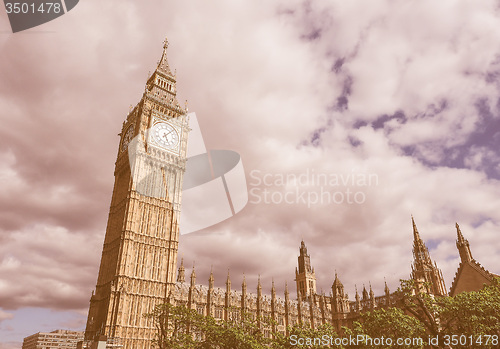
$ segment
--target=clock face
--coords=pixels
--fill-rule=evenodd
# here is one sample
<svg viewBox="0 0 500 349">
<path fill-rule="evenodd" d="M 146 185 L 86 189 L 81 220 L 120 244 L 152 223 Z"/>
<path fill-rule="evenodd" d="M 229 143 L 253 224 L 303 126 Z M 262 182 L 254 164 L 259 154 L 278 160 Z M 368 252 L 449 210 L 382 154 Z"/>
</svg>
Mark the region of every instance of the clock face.
<svg viewBox="0 0 500 349">
<path fill-rule="evenodd" d="M 153 126 L 152 130 L 152 136 L 155 142 L 163 147 L 168 149 L 172 149 L 176 148 L 179 142 L 179 136 L 176 130 L 170 124 L 161 122 Z"/>
<path fill-rule="evenodd" d="M 123 151 L 127 149 L 128 145 L 132 139 L 134 134 L 134 127 L 132 126 L 130 126 L 127 130 L 122 140 L 122 144 L 121 149 Z"/>
</svg>

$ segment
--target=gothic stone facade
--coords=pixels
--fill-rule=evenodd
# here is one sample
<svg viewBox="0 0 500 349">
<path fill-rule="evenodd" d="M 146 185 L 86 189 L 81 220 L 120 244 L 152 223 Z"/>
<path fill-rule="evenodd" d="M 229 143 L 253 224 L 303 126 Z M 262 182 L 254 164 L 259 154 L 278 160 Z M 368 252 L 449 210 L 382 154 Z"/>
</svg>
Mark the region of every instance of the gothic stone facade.
<svg viewBox="0 0 500 349">
<path fill-rule="evenodd" d="M 482 288 L 484 284 L 490 285 L 494 278 L 500 276 L 490 272 L 474 259 L 473 259 L 468 240 L 465 239 L 457 223 L 456 225 L 457 233 L 457 240 L 456 245 L 459 251 L 460 258 L 461 260 L 450 290 L 450 296 L 454 296 L 462 292 L 478 291 Z"/>
<path fill-rule="evenodd" d="M 244 312 L 258 316 L 271 316 L 277 321 L 277 329 L 263 329 L 268 336 L 274 331 L 286 332 L 287 326 L 299 324 L 315 327 L 328 322 L 338 329 L 342 326 L 348 326 L 365 310 L 389 306 L 397 302 L 386 286 L 384 295 L 375 297 L 370 285 L 369 292 L 364 288 L 360 296 L 356 289 L 355 300 L 351 301 L 336 274 L 329 295 L 316 292 L 316 278 L 305 243 L 301 243 L 295 276 L 297 299 L 291 299 L 286 286 L 284 298 L 277 297 L 273 283 L 270 295 L 264 295 L 259 281 L 255 293 L 249 293 L 244 278 L 240 290 L 232 289 L 229 274 L 225 290 L 215 289 L 213 274 L 209 277 L 208 286 L 196 285 L 196 271 L 192 270 L 190 283 L 186 283 L 182 262 L 176 279 L 176 274 L 182 182 L 185 169 L 188 129 L 187 108 L 181 108 L 176 98 L 176 79 L 167 62 L 167 40 L 165 42 L 162 56 L 155 71 L 147 81 L 144 93 L 139 103 L 131 110 L 123 124 L 115 168 L 115 180 L 96 288 L 91 297 L 85 335 L 85 339 L 90 342 L 104 336 L 108 337 L 108 346 L 124 348 L 150 348 L 156 333 L 152 319 L 143 317 L 144 313 L 151 313 L 155 306 L 167 302 L 186 305 L 202 314 L 220 319 L 236 318 Z M 418 284 L 418 291 L 439 295 L 446 295 L 442 274 L 433 262 L 412 218 L 414 239 L 413 251 L 414 259 L 411 276 Z M 464 249 L 469 246 L 461 240 L 459 233 L 460 254 L 462 258 L 463 270 L 460 275 L 472 275 L 468 269 L 478 267 Z M 453 294 L 469 287 L 458 278 L 454 281 Z"/>
<path fill-rule="evenodd" d="M 196 284 L 196 274 L 193 267 L 189 283 L 185 281 L 185 271 L 182 260 L 178 272 L 177 283 L 171 292 L 168 302 L 174 305 L 182 305 L 194 310 L 200 314 L 222 320 L 239 319 L 243 313 L 250 314 L 255 318 L 262 317 L 271 317 L 277 324 L 277 328 L 267 328 L 263 329 L 265 335 L 270 337 L 274 331 L 287 335 L 287 327 L 300 324 L 314 328 L 327 323 L 332 325 L 340 334 L 342 326 L 351 327 L 352 323 L 358 320 L 362 312 L 399 305 L 397 293 L 391 293 L 386 283 L 383 295 L 375 296 L 370 284 L 369 291 L 364 287 L 360 295 L 356 288 L 354 300 L 350 300 L 336 272 L 329 295 L 316 292 L 316 280 L 314 270 L 311 266 L 311 260 L 303 240 L 299 250 L 298 265 L 296 272 L 296 286 L 297 298 L 291 300 L 287 285 L 285 285 L 284 298 L 277 297 L 274 282 L 271 287 L 270 295 L 263 295 L 260 278 L 256 288 L 256 293 L 249 293 L 244 276 L 240 290 L 234 290 L 228 272 L 225 290 L 214 287 L 214 277 L 212 271 L 208 280 L 208 286 Z M 416 284 L 415 292 L 422 292 L 439 296 L 447 296 L 443 277 L 435 262 L 433 262 L 412 218 L 413 232 L 413 262 L 410 277 Z M 462 261 L 449 295 L 453 296 L 466 288 L 470 291 L 480 290 L 484 285 L 491 283 L 493 277 L 498 276 L 487 271 L 473 260 L 468 242 L 463 236 L 457 223 L 457 247 Z M 466 273 L 472 276 L 461 282 L 460 276 Z M 474 269 L 473 274 L 463 270 L 467 265 Z"/>
<path fill-rule="evenodd" d="M 164 303 L 175 283 L 179 234 L 179 223 L 183 174 L 185 170 L 188 128 L 187 111 L 180 106 L 176 98 L 176 79 L 168 64 L 166 51 L 169 44 L 165 41 L 163 54 L 155 71 L 147 81 L 142 99 L 130 112 L 123 124 L 115 168 L 115 180 L 96 288 L 91 298 L 85 334 L 86 341 L 102 336 L 115 339 L 115 345 L 125 348 L 149 348 L 155 333 L 150 319 L 145 319 L 142 315 L 153 310 L 157 304 Z"/>
<path fill-rule="evenodd" d="M 246 281 L 244 277 L 240 290 L 233 290 L 229 273 L 227 277 L 225 290 L 218 288 L 214 288 L 214 277 L 212 271 L 208 280 L 208 286 L 196 285 L 196 274 L 193 267 L 189 284 L 185 280 L 185 271 L 182 261 L 179 268 L 177 282 L 170 295 L 168 302 L 174 305 L 182 305 L 194 310 L 203 315 L 225 320 L 232 319 L 239 319 L 244 313 L 249 314 L 256 318 L 263 317 L 271 317 L 277 324 L 277 328 L 271 328 L 263 329 L 265 336 L 272 336 L 272 332 L 280 332 L 287 336 L 287 327 L 299 324 L 315 328 L 323 324 L 331 324 L 340 332 L 342 326 L 350 327 L 355 320 L 359 319 L 361 312 L 397 305 L 398 299 L 396 293 L 391 293 L 386 283 L 384 295 L 375 296 L 370 284 L 368 292 L 364 286 L 360 296 L 356 288 L 354 300 L 350 300 L 336 272 L 329 294 L 316 292 L 316 278 L 305 243 L 302 241 L 299 251 L 298 266 L 295 270 L 297 299 L 291 299 L 287 285 L 285 285 L 284 298 L 277 297 L 274 282 L 271 287 L 270 295 L 263 295 L 261 282 L 259 278 L 255 294 L 248 292 Z M 414 258 L 411 277 L 418 286 L 418 291 L 442 296 L 446 295 L 445 287 L 441 272 L 431 259 L 428 250 L 420 236 L 415 223 L 412 218 L 413 225 L 414 243 L 413 252 Z"/>
<path fill-rule="evenodd" d="M 263 317 L 269 317 L 275 320 L 277 328 L 263 328 L 264 335 L 270 337 L 274 331 L 287 335 L 287 326 L 302 325 L 314 328 L 327 323 L 332 324 L 340 331 L 341 326 L 348 326 L 359 317 L 360 312 L 371 309 L 390 306 L 395 303 L 394 295 L 390 294 L 387 284 L 383 296 L 375 297 L 370 286 L 370 292 L 363 288 L 362 298 L 356 291 L 355 301 L 350 301 L 342 283 L 336 274 L 329 295 L 317 293 L 315 287 L 310 288 L 307 294 L 302 294 L 296 299 L 291 299 L 287 284 L 285 287 L 284 298 L 277 297 L 274 282 L 272 283 L 270 295 L 263 293 L 260 277 L 257 285 L 255 293 L 248 292 L 246 281 L 244 277 L 239 291 L 232 288 L 229 272 L 227 276 L 225 289 L 215 288 L 213 272 L 211 272 L 208 282 L 208 286 L 196 284 L 196 274 L 193 267 L 189 283 L 185 282 L 184 269 L 182 263 L 178 273 L 178 280 L 170 295 L 168 302 L 174 305 L 182 305 L 194 310 L 203 315 L 223 320 L 239 320 L 243 314 L 249 314 L 255 319 Z M 309 259 L 304 242 L 302 242 L 299 259 L 299 269 L 304 256 Z M 297 280 L 301 280 L 304 274 L 297 274 Z M 313 286 L 316 280 L 312 278 L 306 281 L 314 281 Z M 296 294 L 300 294 L 299 287 Z"/>
</svg>

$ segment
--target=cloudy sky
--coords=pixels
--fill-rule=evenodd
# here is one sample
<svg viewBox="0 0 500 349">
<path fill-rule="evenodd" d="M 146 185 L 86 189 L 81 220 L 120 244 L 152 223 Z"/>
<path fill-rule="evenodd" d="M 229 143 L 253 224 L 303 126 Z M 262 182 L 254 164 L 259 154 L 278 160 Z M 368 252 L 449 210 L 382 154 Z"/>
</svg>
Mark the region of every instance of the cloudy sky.
<svg viewBox="0 0 500 349">
<path fill-rule="evenodd" d="M 490 271 L 500 273 L 500 247 L 498 241 L 500 226 L 500 47 L 500 3 L 492 0 L 444 1 L 231 1 L 107 1 L 85 0 L 63 17 L 38 27 L 12 35 L 5 11 L 0 12 L 0 349 L 18 348 L 25 335 L 62 328 L 82 330 L 85 324 L 89 298 L 96 281 L 113 184 L 113 171 L 119 143 L 118 133 L 131 105 L 138 103 L 147 78 L 161 56 L 163 40 L 168 35 L 170 65 L 177 70 L 179 101 L 189 100 L 189 110 L 196 112 L 208 148 L 234 150 L 241 155 L 247 178 L 250 202 L 237 216 L 199 232 L 181 236 L 179 255 L 184 257 L 188 269 L 195 263 L 199 282 L 205 284 L 212 264 L 217 286 L 222 286 L 229 267 L 234 287 L 239 287 L 244 272 L 250 288 L 255 288 L 259 273 L 268 293 L 273 277 L 281 294 L 286 280 L 292 287 L 300 240 L 306 242 L 318 280 L 318 288 L 328 293 L 336 270 L 352 299 L 355 287 L 372 284 L 376 294 L 382 293 L 385 277 L 392 291 L 410 272 L 412 240 L 411 214 L 450 288 L 459 260 L 455 244 L 455 221 L 470 242 L 473 256 Z"/>
</svg>

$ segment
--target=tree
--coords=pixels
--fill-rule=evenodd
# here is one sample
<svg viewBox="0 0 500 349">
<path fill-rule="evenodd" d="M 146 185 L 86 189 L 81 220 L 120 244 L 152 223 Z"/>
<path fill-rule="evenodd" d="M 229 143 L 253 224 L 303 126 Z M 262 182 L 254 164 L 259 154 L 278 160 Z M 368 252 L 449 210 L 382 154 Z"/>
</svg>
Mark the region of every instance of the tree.
<svg viewBox="0 0 500 349">
<path fill-rule="evenodd" d="M 464 292 L 452 297 L 446 297 L 441 300 L 441 307 L 440 318 L 442 325 L 441 335 L 455 348 L 498 348 L 500 336 L 500 278 L 495 278 L 491 285 L 485 286 L 482 290 L 474 292 Z"/>
<path fill-rule="evenodd" d="M 291 348 L 304 349 L 323 349 L 332 343 L 332 339 L 334 340 L 338 337 L 332 325 L 328 324 L 323 324 L 313 329 L 305 325 L 295 325 L 291 327 L 288 327 L 289 337 L 277 333 L 273 342 L 273 348 L 280 348 L 287 349 Z M 328 347 L 335 348 L 341 348 L 341 346 L 337 346 L 334 344 Z"/>
<path fill-rule="evenodd" d="M 261 327 L 269 325 L 268 319 L 262 318 L 253 318 L 251 314 L 244 313 L 240 319 L 230 319 L 226 321 L 221 320 L 217 320 L 210 316 L 205 317 L 202 326 L 202 345 L 196 348 L 235 349 L 261 349 L 268 348 L 267 345 L 271 344 L 271 340 L 264 337 Z M 229 310 L 231 314 L 240 310 L 234 308 Z"/>
<path fill-rule="evenodd" d="M 262 349 L 267 348 L 272 344 L 272 340 L 264 337 L 261 330 L 261 326 L 270 326 L 269 320 L 264 318 L 254 319 L 250 314 L 243 314 L 241 320 L 233 319 L 227 321 L 214 319 L 213 317 L 201 315 L 194 310 L 186 307 L 182 305 L 176 306 L 169 304 L 163 304 L 155 307 L 153 312 L 144 316 L 152 318 L 157 329 L 157 338 L 154 342 L 157 347 L 161 349 L 168 349 L 172 348 L 179 349 L 183 348 L 198 349 Z M 237 309 L 230 309 L 229 312 L 237 311 Z"/>
<path fill-rule="evenodd" d="M 425 339 L 425 328 L 417 319 L 404 313 L 400 308 L 388 308 L 386 309 L 379 309 L 368 312 L 362 315 L 360 321 L 354 322 L 353 330 L 344 328 L 345 335 L 364 338 L 358 345 L 357 348 L 369 349 L 374 348 L 389 347 L 393 348 L 420 349 L 424 347 Z"/>
<path fill-rule="evenodd" d="M 394 296 L 399 300 L 395 307 L 373 310 L 360 315 L 359 321 L 355 321 L 352 328 L 343 328 L 343 334 L 339 338 L 331 324 L 324 324 L 313 329 L 305 325 L 297 325 L 288 328 L 289 337 L 277 332 L 273 334 L 273 338 L 265 337 L 263 332 L 277 327 L 273 319 L 262 317 L 255 318 L 249 314 L 244 314 L 239 318 L 235 318 L 225 321 L 202 315 L 182 305 L 176 306 L 166 304 L 157 306 L 153 313 L 145 315 L 152 318 L 157 329 L 156 345 L 161 349 L 173 348 L 208 349 L 262 349 L 267 348 L 280 349 L 295 348 L 299 349 L 336 348 L 354 348 L 365 349 L 390 347 L 394 348 L 417 349 L 425 348 L 454 349 L 490 349 L 499 347 L 500 333 L 500 277 L 478 292 L 464 292 L 453 297 L 436 297 L 423 292 L 415 292 L 415 284 L 413 280 L 401 280 L 401 286 Z M 354 345 L 350 341 L 347 345 L 335 340 L 347 338 L 363 338 Z M 239 313 L 240 309 L 235 308 L 227 310 L 232 314 Z"/>
<path fill-rule="evenodd" d="M 203 324 L 203 319 L 194 310 L 181 306 L 174 306 L 168 303 L 155 306 L 153 313 L 145 314 L 145 316 L 153 319 L 157 332 L 157 338 L 152 342 L 160 349 L 195 348 L 197 344 L 192 334 L 199 331 L 199 326 Z"/>
<path fill-rule="evenodd" d="M 429 343 L 432 348 L 498 348 L 500 333 L 500 282 L 497 277 L 490 286 L 485 286 L 482 290 L 474 292 L 464 292 L 452 297 L 439 297 L 420 292 L 414 292 L 415 288 L 414 280 L 402 280 L 398 295 L 402 309 L 417 319 L 424 327 L 428 339 L 435 339 Z"/>
<path fill-rule="evenodd" d="M 407 313 L 411 315 L 418 320 L 425 329 L 425 334 L 432 337 L 437 336 L 441 333 L 441 329 L 439 317 L 442 307 L 441 297 L 437 297 L 424 292 L 416 292 L 418 287 L 414 280 L 400 280 L 400 286 L 396 293 L 399 303 L 398 305 Z"/>
</svg>

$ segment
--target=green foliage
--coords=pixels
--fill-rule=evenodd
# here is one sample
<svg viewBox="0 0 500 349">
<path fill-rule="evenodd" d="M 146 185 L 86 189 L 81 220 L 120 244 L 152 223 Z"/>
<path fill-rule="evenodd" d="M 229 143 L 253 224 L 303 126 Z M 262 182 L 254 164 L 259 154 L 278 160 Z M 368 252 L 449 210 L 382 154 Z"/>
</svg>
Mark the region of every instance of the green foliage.
<svg viewBox="0 0 500 349">
<path fill-rule="evenodd" d="M 356 322 L 352 333 L 357 336 L 362 335 L 368 338 L 375 339 L 382 341 L 388 346 L 388 342 L 392 348 L 397 348 L 418 349 L 422 348 L 425 337 L 425 328 L 417 319 L 404 313 L 400 308 L 389 308 L 385 309 L 373 310 L 362 315 L 360 322 Z M 380 345 L 376 345 L 375 341 L 366 340 L 359 348 L 380 348 Z M 398 344 L 398 341 L 410 339 L 410 342 L 406 343 Z"/>
<path fill-rule="evenodd" d="M 153 319 L 157 330 L 157 338 L 154 342 L 159 349 L 168 349 L 172 348 L 179 349 L 261 349 L 267 348 L 272 344 L 270 339 L 264 337 L 260 328 L 270 325 L 270 321 L 266 319 L 254 319 L 246 313 L 240 320 L 217 320 L 210 316 L 205 316 L 198 314 L 195 310 L 186 308 L 185 306 L 175 306 L 168 304 L 164 304 L 156 307 L 153 313 L 144 315 Z"/>
<path fill-rule="evenodd" d="M 476 292 L 464 292 L 459 294 L 454 297 L 448 297 L 441 299 L 442 310 L 440 314 L 440 318 L 442 326 L 442 334 L 451 340 L 453 335 L 458 343 L 452 347 L 457 348 L 498 348 L 500 345 L 495 345 L 492 339 L 489 344 L 484 343 L 490 335 L 497 335 L 500 339 L 500 279 L 496 278 L 491 285 L 485 287 L 481 290 Z"/>
<path fill-rule="evenodd" d="M 289 337 L 279 332 L 272 332 L 276 327 L 276 322 L 268 318 L 254 318 L 246 313 L 236 319 L 225 321 L 202 315 L 182 305 L 174 306 L 167 304 L 157 306 L 153 312 L 144 316 L 152 318 L 157 329 L 157 339 L 154 344 L 160 349 L 268 349 L 288 349 L 351 348 L 368 349 L 389 347 L 393 348 L 420 349 L 424 348 L 483 349 L 498 348 L 500 335 L 500 279 L 495 279 L 492 284 L 477 292 L 465 292 L 453 297 L 438 297 L 430 296 L 425 293 L 416 293 L 413 281 L 403 281 L 395 296 L 398 300 L 397 307 L 373 310 L 362 314 L 351 328 L 343 328 L 343 334 L 339 337 L 331 325 L 325 324 L 312 329 L 304 325 L 298 325 L 288 328 Z M 342 346 L 324 345 L 328 341 L 333 344 L 338 338 L 364 338 L 364 341 Z M 273 338 L 264 337 L 264 329 L 273 333 Z M 397 343 L 398 339 L 409 339 L 410 342 Z M 235 308 L 228 311 L 233 314 L 241 311 Z M 387 339 L 391 339 L 391 345 L 387 345 Z M 381 345 L 375 341 L 385 340 Z"/>
<path fill-rule="evenodd" d="M 396 294 L 400 302 L 399 306 L 408 314 L 411 315 L 418 320 L 425 329 L 425 334 L 428 336 L 436 336 L 440 334 L 440 326 L 439 315 L 442 310 L 441 303 L 440 304 L 441 297 L 437 298 L 424 292 L 415 292 L 415 289 L 418 287 L 413 280 L 401 280 L 401 285 Z"/>
<path fill-rule="evenodd" d="M 474 292 L 464 292 L 452 297 L 436 297 L 414 292 L 415 286 L 413 280 L 402 280 L 398 292 L 401 303 L 401 308 L 420 322 L 424 326 L 426 338 L 436 338 L 436 342 L 431 347 L 436 348 L 472 349 L 479 348 L 486 349 L 499 347 L 500 331 L 500 279 L 496 278 L 490 286 L 485 286 L 482 290 Z"/>
<path fill-rule="evenodd" d="M 193 310 L 180 306 L 173 306 L 170 304 L 162 304 L 155 307 L 153 313 L 144 315 L 147 317 L 153 318 L 157 333 L 158 338 L 154 342 L 160 349 L 175 348 L 175 349 L 188 348 L 194 348 L 197 343 L 191 334 L 194 331 L 199 331 L 198 327 L 202 321 L 201 317 Z"/>
<path fill-rule="evenodd" d="M 289 338 L 281 335 L 276 337 L 273 348 L 281 348 L 314 349 L 325 348 L 325 344 L 331 342 L 330 338 L 337 339 L 337 334 L 334 329 L 330 324 L 323 324 L 313 329 L 307 326 L 301 325 L 297 325 L 288 328 Z M 342 348 L 339 346 L 330 346 L 333 348 Z"/>
</svg>

